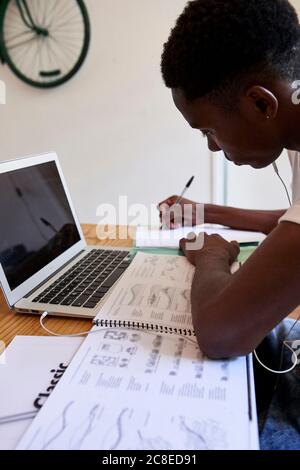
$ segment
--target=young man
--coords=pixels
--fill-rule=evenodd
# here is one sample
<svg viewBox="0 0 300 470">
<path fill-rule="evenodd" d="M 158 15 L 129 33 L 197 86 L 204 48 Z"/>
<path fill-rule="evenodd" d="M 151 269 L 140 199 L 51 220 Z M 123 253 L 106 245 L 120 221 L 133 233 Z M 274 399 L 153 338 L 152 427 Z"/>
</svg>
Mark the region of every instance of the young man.
<svg viewBox="0 0 300 470">
<path fill-rule="evenodd" d="M 205 222 L 221 224 L 239 229 L 263 231 L 268 234 L 266 241 L 260 246 L 239 271 L 232 275 L 229 268 L 240 252 L 237 242 L 229 243 L 217 236 L 206 236 L 202 250 L 187 250 L 187 240 L 181 240 L 181 247 L 187 258 L 196 268 L 192 289 L 192 308 L 193 322 L 200 348 L 211 358 L 232 357 L 249 353 L 259 346 L 272 330 L 300 304 L 300 152 L 300 107 L 299 103 L 300 57 L 300 27 L 296 12 L 287 0 L 194 0 L 187 5 L 165 45 L 162 60 L 162 73 L 166 86 L 170 88 L 175 105 L 191 127 L 202 133 L 207 139 L 210 151 L 224 151 L 227 159 L 238 165 L 249 165 L 255 168 L 263 168 L 276 161 L 284 149 L 288 149 L 293 169 L 293 207 L 286 211 L 249 211 L 205 204 Z M 296 388 L 285 387 L 280 395 L 286 393 L 281 409 L 276 401 L 266 426 L 267 431 L 262 446 L 270 449 L 270 435 L 278 435 L 276 426 L 281 421 L 279 431 L 286 430 L 285 438 L 274 441 L 274 448 L 300 448 L 300 421 L 285 401 L 294 399 Z M 292 380 L 298 385 L 300 379 L 294 371 L 287 384 Z M 259 352 L 267 353 L 268 349 L 264 343 Z M 291 366 L 291 353 L 289 351 L 287 368 Z M 277 352 L 281 344 L 271 343 Z M 163 202 L 173 205 L 174 197 Z M 261 359 L 267 362 L 266 354 Z M 268 383 L 272 374 L 268 373 Z"/>
</svg>

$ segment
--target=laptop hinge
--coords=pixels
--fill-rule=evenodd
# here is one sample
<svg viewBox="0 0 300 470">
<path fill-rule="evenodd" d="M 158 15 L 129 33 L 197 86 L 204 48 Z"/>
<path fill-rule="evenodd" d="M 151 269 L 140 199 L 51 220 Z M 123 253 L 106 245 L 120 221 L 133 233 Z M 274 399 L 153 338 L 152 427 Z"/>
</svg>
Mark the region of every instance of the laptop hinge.
<svg viewBox="0 0 300 470">
<path fill-rule="evenodd" d="M 72 262 L 79 256 L 87 250 L 81 250 L 79 253 L 74 256 L 58 269 L 47 278 L 43 281 L 37 286 L 28 293 L 27 294 L 23 296 L 23 298 L 27 298 L 29 297 L 36 291 L 46 283 L 52 278 L 55 276 L 61 271 L 69 264 Z"/>
</svg>

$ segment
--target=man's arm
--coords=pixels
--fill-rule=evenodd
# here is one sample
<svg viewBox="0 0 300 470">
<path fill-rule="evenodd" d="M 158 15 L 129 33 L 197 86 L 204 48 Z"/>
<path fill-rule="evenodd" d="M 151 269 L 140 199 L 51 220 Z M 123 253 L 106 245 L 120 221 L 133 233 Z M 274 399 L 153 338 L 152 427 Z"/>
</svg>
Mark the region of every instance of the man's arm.
<svg viewBox="0 0 300 470">
<path fill-rule="evenodd" d="M 196 265 L 196 269 L 192 287 L 192 310 L 193 322 L 199 345 L 203 352 L 212 358 L 220 358 L 244 355 L 251 352 L 275 326 L 300 304 L 300 225 L 289 222 L 282 222 L 277 227 L 242 267 L 239 271 L 233 275 L 229 274 L 232 261 L 232 246 L 219 237 L 213 236 L 206 236 L 203 249 L 197 252 L 186 251 L 187 258 Z M 185 252 L 187 240 L 181 240 L 181 247 Z"/>
<path fill-rule="evenodd" d="M 279 220 L 287 210 L 279 210 L 275 211 L 267 210 L 250 210 L 207 204 L 204 205 L 204 215 L 205 223 L 219 224 L 227 226 L 237 230 L 243 230 L 256 231 L 268 234 L 277 226 Z"/>
<path fill-rule="evenodd" d="M 277 226 L 279 218 L 283 216 L 286 210 L 268 211 L 270 210 L 249 210 L 210 204 L 204 204 L 204 222 L 211 224 L 218 224 L 227 226 L 234 229 L 240 230 L 259 231 L 268 234 Z M 197 211 L 196 210 L 198 202 L 183 198 L 180 203 L 183 208 L 186 205 L 192 205 L 192 211 L 188 211 L 188 213 L 182 221 L 182 224 L 193 226 L 200 222 L 196 218 Z M 163 207 L 169 206 L 170 207 L 174 205 L 178 198 L 178 196 L 172 196 L 158 204 Z M 170 218 L 171 228 L 174 228 L 174 218 L 172 214 L 170 214 Z M 160 219 L 162 223 L 163 212 L 160 208 Z"/>
</svg>

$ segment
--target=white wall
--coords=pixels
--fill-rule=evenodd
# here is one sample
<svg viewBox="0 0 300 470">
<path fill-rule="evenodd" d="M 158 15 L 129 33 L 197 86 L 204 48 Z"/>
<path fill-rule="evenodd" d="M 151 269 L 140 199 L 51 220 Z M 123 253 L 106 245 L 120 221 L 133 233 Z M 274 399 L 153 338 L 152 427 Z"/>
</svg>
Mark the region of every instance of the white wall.
<svg viewBox="0 0 300 470">
<path fill-rule="evenodd" d="M 261 170 L 255 170 L 249 167 L 237 167 L 228 162 L 227 167 L 228 179 L 227 184 L 228 192 L 227 205 L 255 209 L 286 209 L 289 205 L 284 187 L 275 173 L 272 166 Z M 280 174 L 289 190 L 290 196 L 292 195 L 291 187 L 292 175 L 290 164 L 286 152 L 284 152 L 278 161 L 278 166 Z"/>
<path fill-rule="evenodd" d="M 175 109 L 169 92 L 163 85 L 160 73 L 160 58 L 163 45 L 175 20 L 185 5 L 186 0 L 86 0 L 92 22 L 92 43 L 87 61 L 76 77 L 64 86 L 49 91 L 34 89 L 19 81 L 7 67 L 0 67 L 0 76 L 7 84 L 7 104 L 0 107 L 0 160 L 29 154 L 56 150 L 60 158 L 81 222 L 97 222 L 96 209 L 101 202 L 117 204 L 118 195 L 128 195 L 129 201 L 147 204 L 155 203 L 163 198 L 181 190 L 188 178 L 194 174 L 198 177 L 189 193 L 190 197 L 200 200 L 209 200 L 211 195 L 209 156 L 204 139 L 190 129 Z"/>
<path fill-rule="evenodd" d="M 300 0 L 289 0 L 291 4 L 295 7 L 298 13 L 300 12 Z"/>
</svg>

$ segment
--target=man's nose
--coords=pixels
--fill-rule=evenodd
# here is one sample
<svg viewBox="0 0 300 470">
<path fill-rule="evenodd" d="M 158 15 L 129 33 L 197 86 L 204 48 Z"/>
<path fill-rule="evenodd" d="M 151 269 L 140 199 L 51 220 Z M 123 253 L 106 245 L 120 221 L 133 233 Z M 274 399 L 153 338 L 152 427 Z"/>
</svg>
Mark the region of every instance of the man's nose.
<svg viewBox="0 0 300 470">
<path fill-rule="evenodd" d="M 217 152 L 222 150 L 211 137 L 208 136 L 207 139 L 208 146 L 209 150 L 213 152 Z"/>
</svg>

